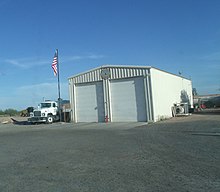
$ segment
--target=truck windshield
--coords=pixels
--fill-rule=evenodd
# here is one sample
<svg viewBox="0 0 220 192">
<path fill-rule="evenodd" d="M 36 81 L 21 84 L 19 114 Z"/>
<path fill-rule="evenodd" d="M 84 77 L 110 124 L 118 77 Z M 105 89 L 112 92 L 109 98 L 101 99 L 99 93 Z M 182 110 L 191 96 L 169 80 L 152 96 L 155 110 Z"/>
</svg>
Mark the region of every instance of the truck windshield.
<svg viewBox="0 0 220 192">
<path fill-rule="evenodd" d="M 41 103 L 41 108 L 47 108 L 51 107 L 51 103 Z"/>
</svg>

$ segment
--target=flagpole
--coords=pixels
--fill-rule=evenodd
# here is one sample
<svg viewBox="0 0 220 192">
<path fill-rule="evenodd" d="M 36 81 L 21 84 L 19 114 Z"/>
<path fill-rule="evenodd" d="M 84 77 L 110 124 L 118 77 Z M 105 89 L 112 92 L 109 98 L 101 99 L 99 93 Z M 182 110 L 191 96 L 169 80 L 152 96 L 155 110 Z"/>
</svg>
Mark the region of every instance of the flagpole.
<svg viewBox="0 0 220 192">
<path fill-rule="evenodd" d="M 61 106 L 60 99 L 61 101 L 60 94 L 60 76 L 59 65 L 58 50 L 59 49 L 56 49 L 57 57 L 57 68 L 58 82 L 58 101 L 59 113 L 59 117 L 61 123 Z"/>
</svg>

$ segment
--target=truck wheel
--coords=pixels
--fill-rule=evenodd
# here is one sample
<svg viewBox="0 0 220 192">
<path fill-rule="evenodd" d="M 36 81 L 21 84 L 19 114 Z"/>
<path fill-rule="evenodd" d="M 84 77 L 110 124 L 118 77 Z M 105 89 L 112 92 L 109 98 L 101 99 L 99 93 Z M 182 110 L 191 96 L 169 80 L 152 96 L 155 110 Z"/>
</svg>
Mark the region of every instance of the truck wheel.
<svg viewBox="0 0 220 192">
<path fill-rule="evenodd" d="M 53 117 L 52 116 L 48 116 L 47 121 L 49 123 L 53 123 Z"/>
</svg>

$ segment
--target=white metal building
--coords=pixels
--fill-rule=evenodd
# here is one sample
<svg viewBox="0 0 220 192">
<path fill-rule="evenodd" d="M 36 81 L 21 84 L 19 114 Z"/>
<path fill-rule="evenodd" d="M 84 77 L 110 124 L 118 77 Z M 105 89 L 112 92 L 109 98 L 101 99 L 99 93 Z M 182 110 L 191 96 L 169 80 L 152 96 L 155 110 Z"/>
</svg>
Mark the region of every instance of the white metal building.
<svg viewBox="0 0 220 192">
<path fill-rule="evenodd" d="M 105 66 L 102 66 L 69 78 L 69 87 L 70 101 L 72 112 L 71 116 L 73 122 L 103 122 L 107 121 L 112 122 L 142 122 L 157 121 L 163 118 L 167 118 L 172 117 L 172 107 L 175 103 L 188 102 L 191 106 L 193 105 L 192 88 L 192 84 L 191 80 L 148 66 L 116 66 L 109 65 Z"/>
</svg>

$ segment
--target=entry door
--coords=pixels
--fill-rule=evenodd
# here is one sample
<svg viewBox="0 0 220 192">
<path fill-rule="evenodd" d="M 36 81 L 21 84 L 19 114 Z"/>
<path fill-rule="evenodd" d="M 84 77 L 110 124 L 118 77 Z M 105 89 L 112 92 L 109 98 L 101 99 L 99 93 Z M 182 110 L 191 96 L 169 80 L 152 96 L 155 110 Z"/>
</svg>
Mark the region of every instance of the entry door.
<svg viewBox="0 0 220 192">
<path fill-rule="evenodd" d="M 111 88 L 111 97 L 112 117 L 112 121 L 115 122 L 131 121 L 132 122 L 143 122 L 147 121 L 146 112 L 146 103 L 144 87 L 144 81 L 142 77 L 137 77 L 139 78 L 131 78 L 127 79 L 113 80 L 110 82 Z"/>
<path fill-rule="evenodd" d="M 80 84 L 76 86 L 76 114 L 77 122 L 104 122 L 104 101 L 103 90 L 103 86 L 102 82 L 95 82 L 97 83 L 85 84 Z"/>
</svg>

